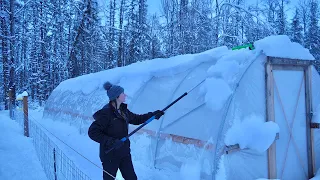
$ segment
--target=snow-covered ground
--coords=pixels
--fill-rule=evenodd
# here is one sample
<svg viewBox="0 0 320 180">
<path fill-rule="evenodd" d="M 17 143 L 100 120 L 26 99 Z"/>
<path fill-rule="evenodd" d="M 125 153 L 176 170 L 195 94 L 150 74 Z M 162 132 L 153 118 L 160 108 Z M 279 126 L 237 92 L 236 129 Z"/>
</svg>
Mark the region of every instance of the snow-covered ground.
<svg viewBox="0 0 320 180">
<path fill-rule="evenodd" d="M 22 128 L 16 121 L 9 119 L 9 111 L 0 111 L 0 131 L 2 135 L 0 137 L 0 157 L 1 162 L 8 162 L 8 164 L 4 166 L 0 166 L 0 179 L 46 179 L 43 170 L 37 157 L 32 143 L 32 139 L 23 136 L 22 132 Z M 81 135 L 76 128 L 65 123 L 48 119 L 42 119 L 43 110 L 40 109 L 36 110 L 31 110 L 29 113 L 29 120 L 37 124 L 49 137 L 75 164 L 75 165 L 91 179 L 102 179 L 102 168 L 99 156 L 99 149 L 98 144 L 91 140 L 85 135 Z M 155 180 L 182 179 L 179 177 L 191 177 L 189 171 L 174 172 L 169 170 L 162 170 L 156 169 L 151 166 L 136 160 L 138 155 L 142 155 L 138 152 L 142 149 L 133 149 L 132 152 L 134 166 L 138 177 L 142 180 Z M 119 171 L 116 178 L 120 180 L 123 179 L 120 172 Z"/>
<path fill-rule="evenodd" d="M 1 163 L 0 170 L 0 179 L 3 180 L 46 180 L 47 178 L 43 168 L 40 163 L 32 143 L 32 138 L 25 137 L 22 132 L 22 128 L 16 121 L 9 119 L 9 111 L 0 111 L 0 159 Z M 37 124 L 54 142 L 58 147 L 62 149 L 71 160 L 75 163 L 77 167 L 92 179 L 102 179 L 100 162 L 98 156 L 98 148 L 96 143 L 90 140 L 87 136 L 81 135 L 75 127 L 66 124 L 58 121 L 54 121 L 50 119 L 42 119 L 42 115 L 43 111 L 41 110 L 31 110 L 29 114 L 29 119 Z M 199 179 L 199 172 L 197 169 L 197 164 L 192 164 L 184 165 L 179 172 L 170 171 L 169 169 L 163 170 L 156 169 L 151 166 L 146 165 L 144 162 L 135 160 L 139 150 L 132 149 L 133 161 L 137 175 L 142 180 L 157 180 L 178 179 L 191 180 Z M 217 180 L 224 180 L 226 174 L 221 174 L 216 176 Z M 123 179 L 120 172 L 118 172 L 117 179 L 121 180 Z M 312 180 L 320 180 L 318 176 L 311 179 Z M 256 180 L 268 180 L 263 178 L 262 178 Z"/>
<path fill-rule="evenodd" d="M 8 111 L 0 111 L 0 179 L 3 180 L 47 180 L 46 176 L 40 163 L 32 143 L 32 139 L 25 137 L 21 132 L 22 127 L 20 127 L 18 123 L 10 119 Z"/>
</svg>

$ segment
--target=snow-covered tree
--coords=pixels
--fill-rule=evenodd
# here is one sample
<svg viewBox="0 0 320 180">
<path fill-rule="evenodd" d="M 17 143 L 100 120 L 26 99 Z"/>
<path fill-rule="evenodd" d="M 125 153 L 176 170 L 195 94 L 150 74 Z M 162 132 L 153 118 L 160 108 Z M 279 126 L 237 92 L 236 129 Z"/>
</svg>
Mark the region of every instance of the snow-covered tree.
<svg viewBox="0 0 320 180">
<path fill-rule="evenodd" d="M 310 5 L 310 11 L 309 18 L 310 20 L 308 26 L 308 30 L 307 30 L 305 46 L 309 49 L 311 54 L 317 59 L 319 60 L 320 58 L 320 29 L 318 23 L 319 20 L 318 3 L 316 0 L 311 0 Z"/>
<path fill-rule="evenodd" d="M 303 30 L 302 26 L 300 22 L 300 15 L 298 9 L 296 9 L 295 12 L 295 14 L 292 20 L 291 25 L 290 36 L 292 41 L 302 44 L 303 44 Z"/>
<path fill-rule="evenodd" d="M 9 79 L 9 53 L 8 55 L 9 49 L 9 33 L 8 24 L 9 18 L 7 13 L 8 5 L 6 0 L 0 0 L 0 12 L 1 30 L 1 34 L 3 38 L 1 38 L 1 46 L 2 54 L 1 52 L 2 63 L 3 69 L 2 67 L 3 81 L 3 94 L 4 96 L 2 98 L 3 102 L 5 102 L 5 109 L 8 109 L 8 103 L 5 96 L 8 94 L 9 84 L 8 85 Z"/>
<path fill-rule="evenodd" d="M 276 3 L 276 16 L 275 25 L 277 34 L 282 35 L 287 34 L 288 29 L 287 24 L 288 24 L 286 18 L 286 7 L 289 3 L 289 0 L 278 0 L 280 1 L 275 1 Z"/>
</svg>

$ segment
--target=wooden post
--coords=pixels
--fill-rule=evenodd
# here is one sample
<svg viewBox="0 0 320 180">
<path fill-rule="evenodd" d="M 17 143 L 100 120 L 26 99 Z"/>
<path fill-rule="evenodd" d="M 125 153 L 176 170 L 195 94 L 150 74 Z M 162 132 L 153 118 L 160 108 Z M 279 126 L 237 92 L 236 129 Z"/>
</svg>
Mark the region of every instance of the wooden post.
<svg viewBox="0 0 320 180">
<path fill-rule="evenodd" d="M 23 106 L 24 122 L 24 135 L 27 137 L 29 137 L 29 130 L 28 115 L 28 97 L 29 96 L 25 95 L 23 97 Z"/>
<path fill-rule="evenodd" d="M 312 113 L 312 83 L 311 76 L 312 78 L 311 71 L 311 66 L 310 66 L 304 70 L 305 80 L 305 100 L 306 106 L 305 104 L 306 110 L 306 129 L 307 145 L 308 165 L 308 175 L 309 179 L 313 177 L 315 174 L 315 156 L 313 138 L 313 129 L 311 129 Z"/>
<path fill-rule="evenodd" d="M 265 73 L 266 83 L 266 120 L 275 122 L 274 102 L 274 86 L 272 69 L 272 65 L 270 64 L 270 60 L 268 56 L 267 59 L 268 57 L 265 69 L 266 75 Z M 274 141 L 268 150 L 268 178 L 271 179 L 276 179 L 277 177 L 276 164 L 276 141 Z"/>
</svg>

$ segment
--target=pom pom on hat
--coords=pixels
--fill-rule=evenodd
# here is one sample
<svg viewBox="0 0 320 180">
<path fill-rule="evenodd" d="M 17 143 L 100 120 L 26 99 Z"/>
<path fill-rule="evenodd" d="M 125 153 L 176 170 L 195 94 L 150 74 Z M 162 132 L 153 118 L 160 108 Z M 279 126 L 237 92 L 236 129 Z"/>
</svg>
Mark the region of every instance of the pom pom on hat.
<svg viewBox="0 0 320 180">
<path fill-rule="evenodd" d="M 112 86 L 112 84 L 108 81 L 103 84 L 104 89 L 108 91 L 108 89 L 109 91 Z"/>
</svg>

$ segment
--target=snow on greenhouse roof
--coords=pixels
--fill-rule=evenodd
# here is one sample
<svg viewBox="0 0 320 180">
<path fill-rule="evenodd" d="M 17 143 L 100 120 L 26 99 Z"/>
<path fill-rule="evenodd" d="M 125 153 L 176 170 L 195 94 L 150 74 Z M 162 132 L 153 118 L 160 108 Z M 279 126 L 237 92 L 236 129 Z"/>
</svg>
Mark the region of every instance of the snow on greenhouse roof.
<svg viewBox="0 0 320 180">
<path fill-rule="evenodd" d="M 164 76 L 172 76 L 178 73 L 182 72 L 199 64 L 204 62 L 215 61 L 221 57 L 229 52 L 228 48 L 224 46 L 216 48 L 200 53 L 196 54 L 192 54 L 180 55 L 169 58 L 159 58 L 147 61 L 137 62 L 127 66 L 116 68 L 89 74 L 66 80 L 59 84 L 59 86 L 54 90 L 59 90 L 64 91 L 68 90 L 74 92 L 81 91 L 86 94 L 90 93 L 97 88 L 101 88 L 103 83 L 108 80 L 112 83 L 120 84 L 124 86 L 126 83 L 130 84 L 130 89 L 136 89 L 131 86 L 133 85 L 139 87 L 143 83 L 149 80 L 153 76 L 159 77 Z M 125 81 L 125 84 L 120 82 Z"/>
<path fill-rule="evenodd" d="M 315 60 L 315 58 L 310 54 L 309 50 L 305 48 L 298 43 L 294 42 L 291 42 L 291 41 L 288 36 L 284 35 L 279 35 L 275 36 L 269 36 L 263 39 L 259 40 L 254 43 L 255 46 L 258 50 L 262 50 L 265 55 L 268 56 L 276 57 L 293 59 L 308 60 Z"/>
<path fill-rule="evenodd" d="M 137 62 L 130 65 L 89 74 L 66 80 L 61 83 L 55 90 L 68 91 L 76 92 L 81 91 L 85 94 L 89 94 L 93 91 L 99 88 L 102 88 L 102 84 L 106 81 L 124 86 L 124 88 L 134 93 L 142 84 L 148 81 L 151 77 L 172 76 L 195 66 L 203 62 L 216 61 L 222 58 L 227 59 L 231 56 L 248 56 L 248 53 L 246 49 L 237 50 L 237 52 L 230 50 L 225 46 L 221 46 L 198 54 L 192 54 L 180 55 L 169 58 L 159 58 L 147 61 Z M 255 51 L 259 52 L 260 51 L 267 56 L 295 59 L 310 60 L 314 60 L 314 58 L 307 49 L 303 48 L 300 44 L 290 41 L 289 37 L 284 35 L 279 35 L 277 36 L 270 36 L 255 42 L 254 45 L 256 49 Z M 218 67 L 220 75 L 227 76 L 231 73 L 233 75 L 233 67 L 237 66 L 242 63 L 240 62 L 247 58 L 237 58 L 233 62 L 229 60 L 221 65 L 227 65 L 227 67 Z M 218 73 L 211 69 L 208 75 L 216 74 Z M 228 58 L 224 58 L 226 55 Z"/>
</svg>

